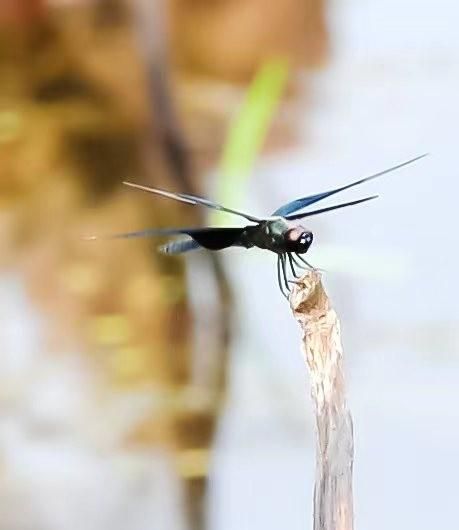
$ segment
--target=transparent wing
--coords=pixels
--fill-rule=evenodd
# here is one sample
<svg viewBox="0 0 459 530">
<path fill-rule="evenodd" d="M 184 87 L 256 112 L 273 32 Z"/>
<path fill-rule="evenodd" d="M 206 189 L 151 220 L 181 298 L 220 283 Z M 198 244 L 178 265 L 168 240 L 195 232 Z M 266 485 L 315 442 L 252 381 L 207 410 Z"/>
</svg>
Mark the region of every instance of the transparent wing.
<svg viewBox="0 0 459 530">
<path fill-rule="evenodd" d="M 118 239 L 137 238 L 154 237 L 158 237 L 172 235 L 187 234 L 196 230 L 205 230 L 202 228 L 194 228 L 196 227 L 189 228 L 183 227 L 185 228 L 176 228 L 154 229 L 145 229 L 137 231 L 128 232 L 102 235 L 98 236 L 92 236 L 84 237 L 84 239 L 89 240 Z"/>
<path fill-rule="evenodd" d="M 332 190 L 309 196 L 297 199 L 282 206 L 273 213 L 272 216 L 282 216 L 284 217 L 292 213 L 330 196 L 378 177 L 401 168 L 427 156 L 427 154 L 424 154 L 387 169 L 344 186 Z"/>
<path fill-rule="evenodd" d="M 173 241 L 171 241 L 159 247 L 159 251 L 164 254 L 168 254 L 175 255 L 185 253 L 194 250 L 202 249 L 203 248 L 198 242 L 194 240 L 190 237 L 185 239 L 180 239 Z"/>
<path fill-rule="evenodd" d="M 169 198 L 185 203 L 193 205 L 202 205 L 215 210 L 227 212 L 244 218 L 253 222 L 260 222 L 261 219 L 246 213 L 225 207 L 219 204 L 204 198 L 182 193 L 176 193 L 128 182 L 122 182 L 127 186 L 137 189 Z"/>
<path fill-rule="evenodd" d="M 105 239 L 120 239 L 137 238 L 161 236 L 178 235 L 182 234 L 190 236 L 194 241 L 204 248 L 211 250 L 220 250 L 235 244 L 246 228 L 235 227 L 213 228 L 214 227 L 196 228 L 194 227 L 190 228 L 185 228 L 147 229 L 139 231 L 113 234 L 106 236 L 93 236 L 84 239 L 90 240 Z"/>
<path fill-rule="evenodd" d="M 316 210 L 302 213 L 293 215 L 289 215 L 284 218 L 291 220 L 296 220 L 311 216 L 346 207 L 359 204 L 377 198 L 377 194 L 376 196 L 372 196 L 357 200 L 349 202 L 331 206 Z"/>
</svg>

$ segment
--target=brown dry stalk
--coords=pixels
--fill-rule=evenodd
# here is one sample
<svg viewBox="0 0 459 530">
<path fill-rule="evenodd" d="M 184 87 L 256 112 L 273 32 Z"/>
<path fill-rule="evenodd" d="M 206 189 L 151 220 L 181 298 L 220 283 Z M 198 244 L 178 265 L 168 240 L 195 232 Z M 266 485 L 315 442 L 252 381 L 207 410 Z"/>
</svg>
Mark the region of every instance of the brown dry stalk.
<svg viewBox="0 0 459 530">
<path fill-rule="evenodd" d="M 290 297 L 292 311 L 302 330 L 302 350 L 308 367 L 311 380 L 311 391 L 316 419 L 316 475 L 314 493 L 314 530 L 353 530 L 353 497 L 352 490 L 353 452 L 353 428 L 351 415 L 346 404 L 343 368 L 343 353 L 340 334 L 340 323 L 323 287 L 320 273 L 311 270 L 298 280 Z"/>
</svg>

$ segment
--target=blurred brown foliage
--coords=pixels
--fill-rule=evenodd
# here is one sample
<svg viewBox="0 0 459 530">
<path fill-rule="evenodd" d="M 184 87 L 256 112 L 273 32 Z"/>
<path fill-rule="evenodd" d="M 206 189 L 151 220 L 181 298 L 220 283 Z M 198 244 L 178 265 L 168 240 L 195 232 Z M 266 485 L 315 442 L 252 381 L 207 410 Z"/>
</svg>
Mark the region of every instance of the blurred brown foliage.
<svg viewBox="0 0 459 530">
<path fill-rule="evenodd" d="M 87 243 L 81 240 L 81 235 L 198 222 L 198 211 L 121 189 L 120 182 L 128 176 L 163 187 L 199 189 L 199 175 L 218 160 L 228 119 L 240 99 L 240 85 L 235 93 L 228 82 L 247 83 L 266 56 L 286 55 L 294 65 L 314 67 L 322 63 L 327 49 L 323 0 L 212 0 L 171 0 L 151 18 L 152 32 L 138 27 L 146 6 L 135 0 L 128 4 L 111 0 L 51 7 L 42 0 L 3 0 L 0 6 L 0 219 L 2 263 L 20 270 L 32 299 L 50 319 L 49 346 L 55 352 L 76 346 L 89 353 L 110 382 L 119 386 L 150 385 L 169 397 L 173 405 L 135 430 L 125 443 L 159 444 L 183 449 L 207 447 L 211 440 L 221 386 L 202 410 L 187 411 L 175 397 L 189 385 L 191 315 L 187 305 L 183 261 L 158 257 L 149 241 Z M 165 114 L 164 105 L 172 107 L 172 114 Z"/>
<path fill-rule="evenodd" d="M 174 59 L 180 68 L 197 73 L 231 81 L 248 81 L 260 65 L 267 57 L 278 56 L 288 57 L 293 65 L 300 67 L 318 67 L 325 58 L 327 46 L 324 5 L 323 0 L 285 0 L 277 2 L 268 0 L 171 0 L 171 44 Z"/>
</svg>

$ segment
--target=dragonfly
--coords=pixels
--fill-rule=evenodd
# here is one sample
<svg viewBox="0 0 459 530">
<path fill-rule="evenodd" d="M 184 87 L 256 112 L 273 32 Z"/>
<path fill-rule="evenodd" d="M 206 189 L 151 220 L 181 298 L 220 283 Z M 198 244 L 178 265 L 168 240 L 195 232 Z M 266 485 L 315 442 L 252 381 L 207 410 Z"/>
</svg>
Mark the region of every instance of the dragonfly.
<svg viewBox="0 0 459 530">
<path fill-rule="evenodd" d="M 364 203 L 379 197 L 374 195 L 313 210 L 300 211 L 329 197 L 411 164 L 428 155 L 423 154 L 374 174 L 337 188 L 296 199 L 281 206 L 268 217 L 259 217 L 227 207 L 205 198 L 193 195 L 168 191 L 126 181 L 122 184 L 132 188 L 195 206 L 202 206 L 215 210 L 232 214 L 251 223 L 241 227 L 189 227 L 167 228 L 150 228 L 132 232 L 112 234 L 103 238 L 118 239 L 152 237 L 181 236 L 160 246 L 159 251 L 164 254 L 175 255 L 186 253 L 194 250 L 205 249 L 209 251 L 219 251 L 232 247 L 241 247 L 246 249 L 257 248 L 273 252 L 277 257 L 277 282 L 282 295 L 288 299 L 291 289 L 291 283 L 300 277 L 298 270 L 316 270 L 304 257 L 313 243 L 313 233 L 300 222 L 304 219 L 328 212 Z M 97 235 L 87 239 L 100 239 Z"/>
</svg>

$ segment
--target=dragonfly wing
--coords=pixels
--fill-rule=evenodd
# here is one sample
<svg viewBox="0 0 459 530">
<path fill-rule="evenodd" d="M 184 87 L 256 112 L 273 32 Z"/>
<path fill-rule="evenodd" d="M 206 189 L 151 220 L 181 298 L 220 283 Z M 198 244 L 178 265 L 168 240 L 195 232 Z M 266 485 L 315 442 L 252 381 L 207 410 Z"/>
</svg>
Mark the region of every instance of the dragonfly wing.
<svg viewBox="0 0 459 530">
<path fill-rule="evenodd" d="M 286 204 L 276 210 L 272 215 L 285 217 L 289 214 L 299 210 L 322 199 L 327 197 L 329 192 L 322 193 L 297 199 Z"/>
<path fill-rule="evenodd" d="M 179 239 L 175 241 L 171 241 L 159 247 L 159 251 L 164 254 L 168 254 L 175 255 L 180 254 L 194 250 L 202 249 L 203 248 L 198 242 L 191 238 L 187 238 L 185 239 Z"/>
<path fill-rule="evenodd" d="M 157 237 L 173 235 L 186 234 L 190 231 L 195 230 L 199 230 L 192 228 L 174 228 L 172 229 L 145 229 L 137 231 L 120 233 L 98 236 L 92 236 L 83 238 L 87 240 L 112 239 L 125 239 L 136 238 Z"/>
<path fill-rule="evenodd" d="M 233 227 L 215 228 L 211 227 L 197 228 L 194 227 L 190 228 L 185 228 L 159 229 L 147 229 L 138 231 L 114 234 L 106 236 L 93 236 L 84 239 L 94 240 L 99 239 L 122 239 L 152 237 L 157 237 L 173 235 L 188 235 L 197 245 L 210 250 L 220 250 L 235 244 L 246 228 Z M 165 252 L 176 253 L 182 252 L 193 249 L 188 240 L 169 243 L 174 251 L 167 251 Z M 181 245 L 186 244 L 183 250 L 179 250 Z"/>
<path fill-rule="evenodd" d="M 316 215 L 330 211 L 350 206 L 359 204 L 377 198 L 377 194 L 376 196 L 372 196 L 361 199 L 356 200 L 327 207 L 312 211 L 291 215 L 287 215 L 285 218 L 289 220 L 296 220 Z"/>
<path fill-rule="evenodd" d="M 282 206 L 271 215 L 276 216 L 286 216 L 330 196 L 378 177 L 401 168 L 427 156 L 427 153 L 419 156 L 387 169 L 370 176 L 361 179 L 344 186 L 331 190 L 317 194 L 297 199 Z"/>
<path fill-rule="evenodd" d="M 128 182 L 124 182 L 122 183 L 130 187 L 176 200 L 185 203 L 193 205 L 202 205 L 215 210 L 227 212 L 244 218 L 253 222 L 258 222 L 262 220 L 249 214 L 225 207 L 219 204 L 204 198 L 182 193 L 176 193 Z"/>
</svg>

